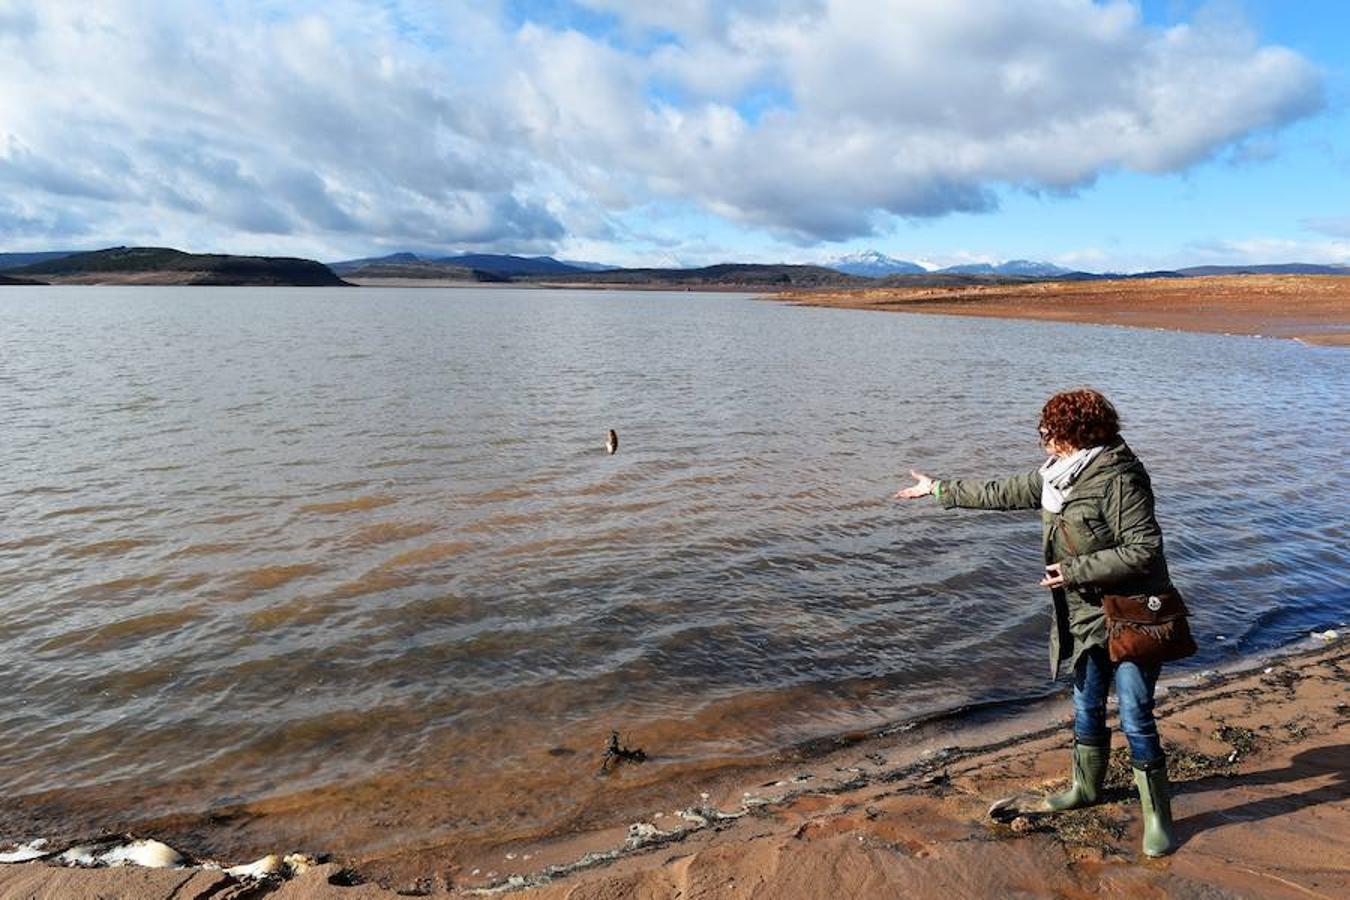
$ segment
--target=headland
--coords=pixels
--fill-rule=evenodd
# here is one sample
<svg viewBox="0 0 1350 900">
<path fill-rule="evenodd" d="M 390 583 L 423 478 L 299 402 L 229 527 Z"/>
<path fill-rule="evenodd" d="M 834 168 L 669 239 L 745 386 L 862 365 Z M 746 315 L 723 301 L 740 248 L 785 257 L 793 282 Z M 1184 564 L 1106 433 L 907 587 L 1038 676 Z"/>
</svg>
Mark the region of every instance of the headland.
<svg viewBox="0 0 1350 900">
<path fill-rule="evenodd" d="M 767 295 L 770 299 L 804 305 L 856 309 L 1050 321 L 1287 338 L 1328 346 L 1350 346 L 1350 277 L 1330 275 L 1261 275 L 1243 275 L 1038 281 L 1027 283 L 881 287 L 842 290 L 788 291 Z"/>
<path fill-rule="evenodd" d="M 347 286 L 345 282 L 324 265 L 315 261 L 288 257 L 262 257 L 216 254 L 192 254 L 169 248 L 137 247 L 118 247 L 44 260 L 9 270 L 8 276 L 56 284 L 208 285 L 213 286 Z"/>
</svg>

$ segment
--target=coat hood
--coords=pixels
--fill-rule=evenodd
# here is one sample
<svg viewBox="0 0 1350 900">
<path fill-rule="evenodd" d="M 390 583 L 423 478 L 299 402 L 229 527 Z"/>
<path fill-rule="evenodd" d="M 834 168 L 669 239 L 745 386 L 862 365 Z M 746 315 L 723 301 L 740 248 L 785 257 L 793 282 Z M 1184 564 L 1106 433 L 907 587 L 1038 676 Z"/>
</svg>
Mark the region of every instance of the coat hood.
<svg viewBox="0 0 1350 900">
<path fill-rule="evenodd" d="M 1120 439 L 1103 450 L 1082 473 L 1077 480 L 1078 484 L 1104 477 L 1113 477 L 1135 469 L 1143 471 L 1143 465 L 1124 440 Z"/>
</svg>

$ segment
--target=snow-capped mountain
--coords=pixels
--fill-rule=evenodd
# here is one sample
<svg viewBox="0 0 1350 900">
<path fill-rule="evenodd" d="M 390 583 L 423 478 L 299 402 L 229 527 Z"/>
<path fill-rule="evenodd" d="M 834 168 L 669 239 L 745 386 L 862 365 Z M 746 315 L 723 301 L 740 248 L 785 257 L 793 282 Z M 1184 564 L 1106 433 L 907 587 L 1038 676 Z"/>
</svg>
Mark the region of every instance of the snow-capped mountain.
<svg viewBox="0 0 1350 900">
<path fill-rule="evenodd" d="M 940 272 L 950 274 L 1001 275 L 1011 275 L 1041 277 L 1047 277 L 1068 274 L 1074 271 L 1047 262 L 1018 259 L 996 264 L 982 263 L 951 266 L 939 270 Z"/>
<path fill-rule="evenodd" d="M 823 264 L 827 267 L 848 274 L 869 277 L 883 277 L 895 274 L 917 274 L 927 272 L 925 268 L 913 262 L 893 258 L 874 250 L 869 250 L 843 256 Z"/>
</svg>

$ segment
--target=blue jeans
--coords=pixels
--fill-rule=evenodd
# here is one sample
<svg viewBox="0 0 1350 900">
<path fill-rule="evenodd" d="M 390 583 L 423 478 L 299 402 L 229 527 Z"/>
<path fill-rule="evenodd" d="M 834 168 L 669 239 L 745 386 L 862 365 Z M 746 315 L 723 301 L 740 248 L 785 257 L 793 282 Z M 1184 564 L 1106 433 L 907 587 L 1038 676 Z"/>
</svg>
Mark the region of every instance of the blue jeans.
<svg viewBox="0 0 1350 900">
<path fill-rule="evenodd" d="M 1106 726 L 1106 704 L 1109 687 L 1114 679 L 1118 702 L 1121 727 L 1126 737 L 1134 764 L 1141 768 L 1161 760 L 1163 754 L 1153 713 L 1155 688 L 1160 669 L 1158 665 L 1144 666 L 1131 662 L 1111 663 L 1106 647 L 1096 646 L 1088 649 L 1079 656 L 1073 672 L 1074 688 L 1075 738 L 1080 743 L 1099 747 L 1109 745 L 1109 732 Z"/>
</svg>

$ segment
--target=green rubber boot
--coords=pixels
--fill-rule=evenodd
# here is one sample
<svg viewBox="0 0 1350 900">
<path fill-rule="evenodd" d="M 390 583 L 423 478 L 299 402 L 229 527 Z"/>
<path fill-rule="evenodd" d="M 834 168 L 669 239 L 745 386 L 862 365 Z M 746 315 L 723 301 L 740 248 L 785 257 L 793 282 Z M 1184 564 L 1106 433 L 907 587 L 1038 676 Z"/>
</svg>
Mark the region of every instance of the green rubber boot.
<svg viewBox="0 0 1350 900">
<path fill-rule="evenodd" d="M 1072 783 L 1067 790 L 1045 797 L 1043 803 L 1044 811 L 1056 812 L 1080 808 L 1097 804 L 1100 800 L 1107 770 L 1110 751 L 1108 746 L 1096 747 L 1075 742 L 1073 758 Z"/>
<path fill-rule="evenodd" d="M 1166 761 L 1162 760 L 1143 769 L 1134 767 L 1134 779 L 1140 798 L 1144 821 L 1143 852 L 1150 857 L 1159 857 L 1171 853 L 1177 845 L 1173 829 L 1170 801 L 1170 788 L 1166 768 Z"/>
</svg>

